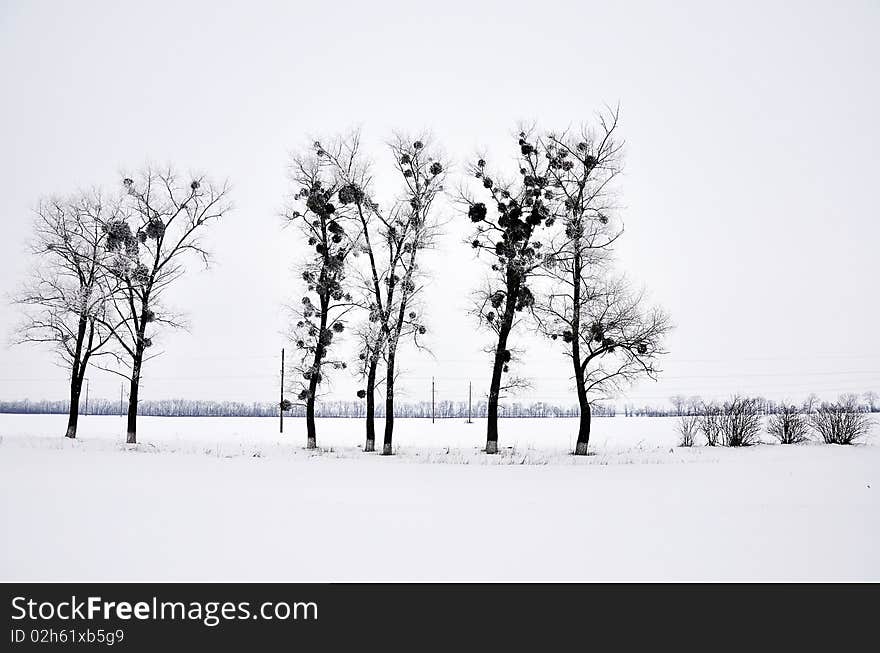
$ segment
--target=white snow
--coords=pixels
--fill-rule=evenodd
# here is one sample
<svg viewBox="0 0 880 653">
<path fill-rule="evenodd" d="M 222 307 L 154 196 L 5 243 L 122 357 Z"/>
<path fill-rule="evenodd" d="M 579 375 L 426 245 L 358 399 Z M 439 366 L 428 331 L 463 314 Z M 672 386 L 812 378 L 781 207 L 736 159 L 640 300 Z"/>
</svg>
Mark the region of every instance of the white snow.
<svg viewBox="0 0 880 653">
<path fill-rule="evenodd" d="M 485 423 L 465 424 L 460 420 L 396 420 L 397 456 L 386 458 L 360 452 L 364 429 L 361 420 L 319 419 L 319 452 L 305 451 L 303 420 L 285 420 L 285 435 L 279 437 L 275 418 L 140 418 L 140 445 L 123 445 L 124 421 L 118 417 L 84 417 L 77 442 L 62 438 L 65 416 L 0 415 L 0 482 L 2 525 L 0 580 L 262 580 L 266 581 L 691 580 L 747 581 L 754 580 L 880 580 L 880 453 L 876 429 L 866 444 L 848 447 L 813 444 L 791 446 L 765 445 L 739 450 L 701 447 L 677 449 L 674 418 L 604 418 L 594 420 L 594 456 L 569 456 L 575 420 L 501 420 L 501 456 L 481 454 Z"/>
</svg>

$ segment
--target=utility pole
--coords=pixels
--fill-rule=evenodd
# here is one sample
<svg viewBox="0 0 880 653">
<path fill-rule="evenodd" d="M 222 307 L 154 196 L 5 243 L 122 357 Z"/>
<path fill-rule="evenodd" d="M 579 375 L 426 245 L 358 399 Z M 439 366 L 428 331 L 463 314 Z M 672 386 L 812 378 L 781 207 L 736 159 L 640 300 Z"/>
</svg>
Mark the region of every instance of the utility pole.
<svg viewBox="0 0 880 653">
<path fill-rule="evenodd" d="M 468 412 L 468 418 L 467 423 L 472 423 L 472 382 L 469 381 L 469 389 Z"/>
<path fill-rule="evenodd" d="M 280 380 L 281 378 L 280 393 L 279 414 L 280 420 L 280 433 L 283 433 L 284 414 L 283 416 L 284 408 L 284 371 L 285 351 L 283 347 L 281 350 L 281 369 Z"/>
<path fill-rule="evenodd" d="M 431 391 L 432 399 L 431 403 L 432 405 L 432 424 L 435 423 L 435 385 L 434 378 L 432 375 L 432 387 Z"/>
<path fill-rule="evenodd" d="M 89 392 L 89 381 L 87 377 L 85 380 L 86 386 L 85 407 L 84 415 L 88 415 Z"/>
</svg>

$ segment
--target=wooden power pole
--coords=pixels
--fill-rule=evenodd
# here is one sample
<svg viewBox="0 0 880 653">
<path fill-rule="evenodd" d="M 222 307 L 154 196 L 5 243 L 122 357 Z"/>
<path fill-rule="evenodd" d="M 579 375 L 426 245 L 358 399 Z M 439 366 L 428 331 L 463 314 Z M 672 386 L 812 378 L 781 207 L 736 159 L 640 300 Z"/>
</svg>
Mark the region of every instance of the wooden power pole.
<svg viewBox="0 0 880 653">
<path fill-rule="evenodd" d="M 435 385 L 434 378 L 432 375 L 432 425 L 435 421 Z"/>
<path fill-rule="evenodd" d="M 283 433 L 283 427 L 284 419 L 283 421 L 284 403 L 284 371 L 285 351 L 283 347 L 281 350 L 281 363 L 280 386 L 280 403 L 279 401 L 280 433 Z"/>
</svg>

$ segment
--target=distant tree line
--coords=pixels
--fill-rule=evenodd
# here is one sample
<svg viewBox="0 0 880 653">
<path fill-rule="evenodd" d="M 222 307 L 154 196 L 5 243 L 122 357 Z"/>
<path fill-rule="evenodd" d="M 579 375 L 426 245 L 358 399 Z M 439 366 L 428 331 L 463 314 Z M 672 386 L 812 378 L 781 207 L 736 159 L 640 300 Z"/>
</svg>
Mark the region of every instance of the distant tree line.
<svg viewBox="0 0 880 653">
<path fill-rule="evenodd" d="M 191 417 L 278 417 L 278 402 L 251 402 L 177 399 L 139 400 L 138 414 L 148 416 Z M 687 397 L 671 397 L 669 406 L 636 406 L 628 402 L 620 409 L 612 404 L 595 403 L 591 408 L 592 415 L 602 417 L 677 417 L 701 414 L 715 402 L 696 396 Z M 502 402 L 499 406 L 499 417 L 541 417 L 580 418 L 579 406 L 574 403 L 566 405 L 538 401 L 534 402 Z M 69 400 L 0 400 L 0 413 L 37 414 L 59 414 L 69 412 Z M 355 400 L 324 400 L 315 403 L 315 417 L 340 417 L 365 418 L 367 411 L 364 402 Z M 880 413 L 878 393 L 869 391 L 862 394 L 843 395 L 842 399 L 858 413 Z M 120 400 L 92 398 L 87 405 L 81 398 L 80 411 L 91 415 L 120 415 Z M 467 401 L 440 400 L 436 402 L 433 413 L 436 418 L 467 418 L 469 414 Z M 408 418 L 430 418 L 432 414 L 431 403 L 427 401 L 395 403 L 395 417 Z M 789 413 L 793 410 L 790 402 L 768 399 L 759 396 L 751 398 L 759 415 L 766 416 Z M 470 414 L 473 418 L 486 418 L 488 413 L 488 401 L 473 402 Z M 290 409 L 284 411 L 285 417 L 306 417 L 305 405 L 291 404 Z M 803 411 L 805 406 L 819 407 L 822 403 L 817 395 L 810 395 L 796 408 Z M 375 406 L 375 417 L 385 418 L 385 407 L 383 403 Z"/>
<path fill-rule="evenodd" d="M 139 402 L 138 414 L 146 416 L 185 417 L 278 417 L 278 406 L 277 402 L 244 402 L 176 399 L 160 400 L 143 400 Z M 499 404 L 499 416 L 511 418 L 578 417 L 578 405 L 561 406 L 542 402 L 521 403 L 513 402 Z M 67 414 L 70 408 L 68 400 L 26 400 L 0 401 L 0 413 L 37 414 Z M 315 403 L 315 417 L 328 418 L 366 418 L 366 407 L 363 401 L 323 401 Z M 445 400 L 436 402 L 433 412 L 435 419 L 453 418 L 466 420 L 469 416 L 468 403 L 463 401 L 456 402 Z M 95 398 L 80 406 L 81 414 L 98 415 L 120 415 L 120 401 Z M 430 402 L 404 402 L 395 405 L 395 416 L 403 418 L 432 418 L 432 408 Z M 488 401 L 473 404 L 470 414 L 473 418 L 486 418 L 488 411 Z M 597 416 L 616 416 L 615 406 L 595 405 L 592 413 Z M 306 408 L 302 405 L 293 405 L 284 414 L 289 417 L 306 417 Z M 385 418 L 385 408 L 382 404 L 375 406 L 375 417 Z"/>
</svg>

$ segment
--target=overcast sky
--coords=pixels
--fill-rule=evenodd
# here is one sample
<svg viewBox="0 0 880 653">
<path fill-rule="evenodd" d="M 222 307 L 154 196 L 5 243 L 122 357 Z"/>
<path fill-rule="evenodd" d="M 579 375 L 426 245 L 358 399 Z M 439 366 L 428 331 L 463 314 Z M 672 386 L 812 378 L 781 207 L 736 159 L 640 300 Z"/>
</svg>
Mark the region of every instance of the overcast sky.
<svg viewBox="0 0 880 653">
<path fill-rule="evenodd" d="M 39 197 L 98 185 L 116 191 L 122 171 L 154 160 L 233 182 L 235 211 L 209 235 L 216 264 L 206 272 L 194 261 L 190 274 L 169 294 L 169 303 L 189 314 L 191 330 L 159 337 L 165 355 L 147 365 L 142 398 L 178 397 L 276 401 L 285 301 L 299 295 L 293 272 L 299 252 L 279 217 L 286 191 L 288 154 L 314 136 L 360 126 L 377 166 L 388 160 L 382 144 L 392 131 L 430 129 L 453 161 L 462 162 L 478 147 L 507 158 L 510 134 L 520 119 L 558 128 L 589 121 L 604 104 L 620 104 L 627 170 L 621 185 L 626 233 L 619 251 L 620 265 L 670 312 L 676 325 L 660 383 L 640 383 L 628 395 L 635 402 L 661 404 L 673 393 L 719 396 L 738 390 L 777 398 L 880 389 L 879 280 L 880 103 L 880 2 L 860 2 L 452 2 L 8 2 L 0 4 L 0 217 L 0 293 L 12 293 L 31 264 L 24 250 Z M 482 349 L 490 340 L 466 313 L 470 292 L 481 279 L 481 264 L 461 241 L 468 232 L 468 219 L 451 214 L 445 237 L 424 264 L 434 273 L 427 297 L 434 358 L 411 352 L 402 361 L 407 400 L 427 398 L 433 374 L 440 398 L 465 399 L 470 379 L 476 396 L 486 392 L 491 367 Z M 4 300 L 0 322 L 0 399 L 66 397 L 66 374 L 43 348 L 7 346 L 18 315 Z M 573 403 L 562 350 L 534 341 L 523 330 L 514 342 L 529 351 L 520 368 L 535 384 L 523 397 Z M 89 376 L 92 396 L 119 396 L 119 379 L 94 370 Z M 340 376 L 333 391 L 352 399 L 356 383 Z"/>
</svg>

